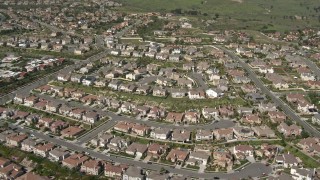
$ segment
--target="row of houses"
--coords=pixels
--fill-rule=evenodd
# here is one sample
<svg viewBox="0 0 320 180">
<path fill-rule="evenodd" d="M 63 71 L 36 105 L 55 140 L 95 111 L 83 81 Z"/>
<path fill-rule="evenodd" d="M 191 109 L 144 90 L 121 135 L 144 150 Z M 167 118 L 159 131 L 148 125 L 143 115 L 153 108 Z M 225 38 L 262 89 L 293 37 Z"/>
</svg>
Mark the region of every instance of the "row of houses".
<svg viewBox="0 0 320 180">
<path fill-rule="evenodd" d="M 156 127 L 152 127 L 145 125 L 136 123 L 132 123 L 124 121 L 119 121 L 112 129 L 116 131 L 139 136 L 147 136 L 154 139 L 161 140 L 166 140 L 170 141 L 187 143 L 191 143 L 193 139 L 193 132 L 189 130 L 183 129 L 173 129 Z M 222 140 L 245 139 L 257 137 L 266 138 L 275 138 L 276 136 L 273 130 L 266 126 L 255 126 L 253 127 L 238 126 L 230 128 L 225 128 L 217 129 L 213 130 L 199 129 L 194 132 L 195 141 L 203 141 Z"/>
<path fill-rule="evenodd" d="M 306 95 L 300 94 L 287 94 L 286 96 L 286 100 L 290 103 L 291 103 L 296 106 L 297 110 L 302 113 L 305 114 L 313 114 L 317 113 L 317 107 L 313 104 L 308 101 L 305 96 Z"/>
<path fill-rule="evenodd" d="M 90 158 L 90 157 L 84 154 L 69 151 L 68 149 L 60 147 L 52 143 L 48 143 L 38 139 L 28 137 L 28 135 L 24 134 L 19 134 L 12 131 L 4 131 L 0 133 L 1 141 L 5 143 L 5 145 L 12 147 L 19 148 L 23 151 L 34 153 L 36 155 L 54 162 L 58 162 L 62 164 L 62 166 L 72 169 L 78 170 L 88 175 L 99 175 L 102 173 L 107 177 L 113 178 L 130 177 L 132 176 L 135 177 L 134 174 L 126 173 L 132 168 L 127 165 L 123 164 L 115 164 L 110 162 L 106 162 Z M 6 179 L 15 179 L 25 173 L 23 167 L 8 160 L 0 157 L 0 177 Z"/>
<path fill-rule="evenodd" d="M 27 172 L 27 169 L 21 165 L 16 163 L 9 159 L 2 157 L 0 157 L 0 178 L 3 179 L 8 179 L 27 180 L 33 180 L 37 179 L 42 180 L 49 180 L 49 178 L 45 176 L 41 176 L 33 172 Z"/>
<path fill-rule="evenodd" d="M 243 118 L 241 118 L 241 122 L 248 124 L 262 124 L 262 119 L 260 118 L 258 113 L 253 113 L 255 108 L 262 113 L 267 112 L 268 116 L 273 123 L 280 123 L 286 120 L 286 115 L 282 112 L 278 111 L 276 105 L 272 103 L 259 103 L 256 108 L 240 107 L 236 109 L 230 106 L 221 106 L 217 108 L 210 108 L 206 107 L 199 111 L 174 112 L 167 112 L 163 109 L 155 107 L 151 107 L 147 105 L 140 106 L 133 103 L 127 102 L 122 102 L 111 98 L 84 93 L 83 91 L 75 89 L 69 88 L 63 88 L 56 86 L 45 85 L 35 89 L 41 92 L 50 94 L 57 95 L 64 98 L 70 98 L 88 104 L 95 104 L 102 105 L 110 109 L 117 110 L 121 113 L 129 114 L 134 115 L 140 115 L 140 117 L 146 117 L 149 119 L 163 119 L 166 121 L 174 123 L 198 123 L 202 118 L 207 119 L 212 119 L 218 117 L 228 117 L 233 116 L 236 112 L 243 115 Z"/>
<path fill-rule="evenodd" d="M 58 113 L 64 116 L 70 117 L 80 121 L 86 123 L 92 124 L 98 121 L 101 117 L 97 112 L 79 108 L 74 107 L 63 104 L 57 101 L 49 101 L 38 97 L 33 95 L 28 95 L 18 94 L 13 99 L 14 103 L 21 104 L 25 105 L 26 106 L 45 111 L 52 113 Z"/>
<path fill-rule="evenodd" d="M 104 80 L 98 80 L 91 76 L 87 76 L 82 78 L 82 80 L 76 81 L 77 83 L 81 83 L 86 86 L 90 86 L 92 85 L 99 88 L 106 87 L 110 88 L 112 90 L 138 94 L 143 95 L 147 95 L 151 94 L 157 97 L 165 97 L 170 95 L 174 98 L 182 98 L 187 97 L 190 99 L 197 99 L 216 98 L 220 95 L 214 90 L 210 89 L 206 90 L 197 88 L 192 88 L 194 84 L 191 80 L 185 79 L 182 78 L 178 79 L 177 83 L 180 88 L 166 88 L 166 86 L 172 86 L 171 80 L 160 77 L 156 79 L 155 83 L 158 83 L 160 86 L 151 87 L 150 85 L 137 85 L 134 83 L 124 83 L 120 80 L 110 80 L 112 81 Z M 66 80 L 62 80 L 62 75 L 58 76 L 58 80 L 66 82 Z M 192 89 L 185 89 L 185 87 L 191 88 Z M 132 79 L 132 76 L 127 78 Z M 75 82 L 74 79 L 70 81 Z M 134 77 L 135 80 L 138 77 Z"/>
</svg>

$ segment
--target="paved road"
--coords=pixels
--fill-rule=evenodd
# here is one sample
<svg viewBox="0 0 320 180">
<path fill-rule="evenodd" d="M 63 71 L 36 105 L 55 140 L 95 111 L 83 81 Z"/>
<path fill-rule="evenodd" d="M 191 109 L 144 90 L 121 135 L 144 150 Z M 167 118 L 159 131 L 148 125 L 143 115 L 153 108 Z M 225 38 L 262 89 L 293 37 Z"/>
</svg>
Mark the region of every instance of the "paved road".
<svg viewBox="0 0 320 180">
<path fill-rule="evenodd" d="M 320 76 L 320 70 L 316 64 L 312 61 L 306 58 L 302 58 L 308 66 L 314 73 L 317 77 L 319 80 Z"/>
<path fill-rule="evenodd" d="M 268 174 L 272 172 L 271 167 L 266 166 L 261 163 L 255 163 L 251 164 L 238 172 L 232 173 L 226 174 L 228 173 L 199 173 L 194 171 L 190 171 L 185 169 L 177 169 L 167 166 L 154 163 L 155 164 L 147 164 L 143 162 L 139 161 L 135 161 L 131 159 L 121 158 L 123 157 L 110 156 L 85 148 L 81 146 L 68 141 L 50 137 L 42 133 L 27 129 L 23 129 L 10 123 L 9 127 L 16 128 L 20 132 L 33 134 L 36 137 L 55 144 L 65 147 L 73 151 L 89 153 L 91 157 L 96 158 L 101 160 L 112 161 L 126 164 L 151 170 L 158 171 L 162 168 L 166 169 L 171 173 L 182 174 L 186 176 L 193 177 L 211 179 L 214 177 L 218 177 L 222 179 L 237 179 L 242 178 L 255 177 L 262 176 L 263 173 Z"/>
<path fill-rule="evenodd" d="M 198 86 L 199 87 L 205 90 L 208 89 L 208 85 L 207 84 L 204 80 L 202 74 L 194 72 L 192 73 L 190 73 L 189 76 L 196 81 L 196 82 Z"/>
<path fill-rule="evenodd" d="M 190 125 L 179 125 L 160 123 L 153 121 L 148 121 L 150 120 L 144 121 L 135 119 L 134 117 L 124 116 L 120 116 L 117 114 L 113 112 L 109 111 L 105 111 L 100 108 L 95 107 L 93 108 L 89 106 L 86 106 L 80 103 L 74 102 L 67 102 L 64 100 L 58 98 L 54 98 L 48 95 L 42 94 L 38 94 L 35 96 L 49 100 L 56 101 L 62 104 L 66 104 L 67 103 L 72 106 L 75 107 L 80 108 L 84 108 L 90 110 L 94 110 L 96 111 L 103 116 L 107 116 L 111 119 L 106 123 L 105 123 L 78 139 L 78 143 L 81 144 L 87 142 L 95 137 L 100 133 L 105 131 L 111 128 L 119 121 L 125 121 L 144 124 L 149 126 L 166 128 L 173 129 L 183 129 L 192 130 L 190 131 L 197 129 L 205 129 L 210 130 L 222 128 L 227 128 L 235 126 L 234 122 L 230 120 L 222 120 L 208 124 Z"/>
<path fill-rule="evenodd" d="M 295 121 L 304 127 L 304 129 L 312 135 L 316 137 L 320 137 L 320 132 L 313 127 L 309 124 L 301 119 L 288 105 L 279 98 L 263 84 L 263 82 L 259 79 L 255 73 L 245 61 L 239 58 L 235 53 L 230 51 L 223 47 L 219 46 L 220 49 L 224 50 L 224 52 L 234 59 L 238 61 L 241 66 L 248 72 L 249 77 L 256 85 L 256 86 L 260 88 L 264 94 L 268 95 L 276 105 L 282 109 L 287 115 L 289 118 Z"/>
</svg>

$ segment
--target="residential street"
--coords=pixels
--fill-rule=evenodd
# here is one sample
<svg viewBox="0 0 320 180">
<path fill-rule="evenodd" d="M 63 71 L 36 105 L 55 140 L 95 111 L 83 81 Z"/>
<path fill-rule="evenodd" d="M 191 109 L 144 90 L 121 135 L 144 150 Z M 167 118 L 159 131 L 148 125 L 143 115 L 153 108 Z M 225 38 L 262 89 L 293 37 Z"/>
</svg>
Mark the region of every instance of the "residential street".
<svg viewBox="0 0 320 180">
<path fill-rule="evenodd" d="M 300 0 L 277 3 L 272 1 L 254 2 L 241 0 L 221 1 L 173 1 L 153 0 L 149 1 L 129 0 L 38 0 L 34 1 L 0 0 L 0 146 L 0 179 L 71 179 L 176 180 L 223 180 L 320 179 L 320 29 L 317 15 L 320 11 L 319 0 L 310 1 Z"/>
<path fill-rule="evenodd" d="M 254 177 L 258 177 L 264 175 L 262 174 L 267 174 L 271 173 L 271 168 L 261 163 L 257 163 L 251 164 L 246 167 L 238 172 L 230 173 L 199 173 L 196 171 L 192 171 L 184 169 L 176 169 L 168 166 L 157 164 L 147 164 L 141 161 L 133 161 L 135 160 L 125 158 L 112 156 L 108 156 L 102 153 L 96 152 L 92 150 L 83 147 L 77 144 L 64 140 L 56 138 L 52 138 L 42 133 L 27 129 L 23 129 L 17 126 L 10 124 L 10 127 L 16 128 L 21 132 L 33 134 L 36 137 L 44 140 L 67 148 L 74 151 L 81 152 L 85 152 L 90 154 L 94 158 L 104 160 L 117 162 L 131 165 L 143 168 L 157 171 L 162 168 L 166 169 L 171 173 L 184 174 L 182 175 L 193 177 L 212 179 L 213 177 L 217 177 L 225 179 L 241 178 Z"/>
<path fill-rule="evenodd" d="M 303 59 L 304 61 L 307 65 L 313 72 L 319 79 L 320 77 L 320 70 L 316 64 L 312 61 L 310 59 L 304 58 Z"/>
<path fill-rule="evenodd" d="M 241 59 L 234 53 L 221 46 L 217 46 L 221 49 L 225 51 L 224 52 L 234 59 L 238 61 L 240 64 L 248 73 L 249 78 L 256 84 L 256 86 L 260 88 L 262 92 L 270 97 L 274 103 L 278 106 L 287 114 L 289 118 L 297 122 L 304 127 L 307 132 L 316 137 L 320 137 L 320 132 L 313 127 L 309 124 L 301 119 L 294 111 L 291 107 L 290 107 L 273 93 L 273 92 L 269 90 L 257 76 L 255 72 L 253 72 L 249 65 L 246 63 Z"/>
</svg>

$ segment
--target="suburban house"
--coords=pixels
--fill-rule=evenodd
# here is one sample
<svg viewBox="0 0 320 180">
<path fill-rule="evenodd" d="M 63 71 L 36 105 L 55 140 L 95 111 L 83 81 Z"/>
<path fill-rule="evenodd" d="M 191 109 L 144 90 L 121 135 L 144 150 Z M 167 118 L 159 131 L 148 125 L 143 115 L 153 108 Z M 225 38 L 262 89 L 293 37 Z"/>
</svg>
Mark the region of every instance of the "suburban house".
<svg viewBox="0 0 320 180">
<path fill-rule="evenodd" d="M 27 139 L 26 139 L 22 142 L 21 143 L 21 150 L 28 152 L 33 152 L 35 147 L 37 144 L 38 143 L 34 140 L 29 138 Z"/>
<path fill-rule="evenodd" d="M 22 166 L 19 165 L 15 163 L 11 163 L 6 166 L 2 168 L 0 168 L 0 179 L 16 179 L 20 176 L 25 173 Z"/>
<path fill-rule="evenodd" d="M 131 132 L 131 128 L 135 125 L 132 123 L 124 121 L 121 121 L 117 123 L 113 128 L 114 130 L 126 133 L 130 133 Z"/>
<path fill-rule="evenodd" d="M 195 138 L 196 136 L 196 141 L 204 141 L 213 140 L 213 132 L 209 130 L 206 130 L 200 129 L 198 130 L 197 130 L 196 134 Z"/>
<path fill-rule="evenodd" d="M 153 107 L 152 107 L 147 115 L 148 118 L 152 119 L 156 119 L 165 117 L 165 112 L 166 114 L 165 110 L 159 108 L 155 106 Z"/>
<path fill-rule="evenodd" d="M 202 114 L 204 118 L 209 119 L 214 118 L 219 116 L 219 111 L 217 109 L 213 108 L 203 108 L 202 110 Z"/>
<path fill-rule="evenodd" d="M 312 122 L 316 124 L 320 125 L 320 114 L 315 114 L 312 118 Z"/>
<path fill-rule="evenodd" d="M 13 134 L 6 137 L 6 142 L 9 146 L 20 147 L 22 142 L 29 137 L 27 136 L 29 135 L 23 134 Z"/>
<path fill-rule="evenodd" d="M 106 163 L 104 166 L 104 175 L 107 177 L 115 178 L 119 178 L 123 176 L 122 175 L 123 172 L 127 167 L 123 165 L 114 165 L 110 163 Z"/>
<path fill-rule="evenodd" d="M 234 138 L 234 132 L 232 128 L 223 128 L 215 130 L 214 129 L 213 133 L 216 140 L 230 140 Z"/>
<path fill-rule="evenodd" d="M 61 105 L 61 103 L 53 101 L 49 101 L 46 106 L 46 110 L 52 112 L 57 113 L 59 108 Z"/>
<path fill-rule="evenodd" d="M 134 124 L 132 128 L 131 129 L 131 133 L 132 133 L 136 134 L 140 136 L 144 136 L 150 133 L 151 129 L 149 126 L 138 124 Z"/>
<path fill-rule="evenodd" d="M 188 160 L 187 159 L 186 164 L 192 165 L 193 166 L 202 164 L 203 165 L 207 165 L 208 161 L 210 157 L 210 154 L 203 152 L 198 151 L 194 152 L 190 152 Z"/>
<path fill-rule="evenodd" d="M 66 158 L 70 156 L 70 152 L 65 149 L 61 148 L 56 148 L 52 150 L 49 153 L 49 159 L 55 162 L 63 161 Z"/>
<path fill-rule="evenodd" d="M 148 147 L 147 145 L 134 142 L 135 143 L 130 144 L 127 148 L 125 152 L 130 155 L 134 156 L 138 156 L 140 157 L 144 155 L 147 151 Z"/>
<path fill-rule="evenodd" d="M 254 152 L 254 150 L 252 146 L 246 145 L 236 145 L 235 147 L 234 145 L 233 152 L 237 159 L 243 159 L 248 156 L 253 156 Z"/>
<path fill-rule="evenodd" d="M 153 143 L 149 145 L 148 149 L 147 154 L 153 157 L 154 158 L 158 159 L 162 154 L 166 153 L 166 152 L 168 148 L 168 146 L 166 145 L 162 145 L 155 143 Z"/>
<path fill-rule="evenodd" d="M 286 117 L 285 113 L 284 113 L 280 111 L 269 111 L 268 113 L 269 119 L 270 117 L 271 122 L 276 123 L 280 123 L 285 121 L 287 117 Z"/>
<path fill-rule="evenodd" d="M 205 91 L 201 89 L 193 89 L 189 91 L 188 94 L 189 99 L 204 99 L 206 98 Z"/>
<path fill-rule="evenodd" d="M 298 144 L 298 146 L 303 148 L 303 150 L 304 150 L 312 155 L 314 155 L 319 156 L 320 154 L 320 145 L 319 140 L 320 142 L 319 138 L 308 138 L 301 140 Z"/>
<path fill-rule="evenodd" d="M 191 140 L 191 132 L 187 130 L 181 129 L 183 130 L 179 129 L 174 129 L 172 133 L 171 139 L 172 141 L 183 142 L 190 142 Z"/>
<path fill-rule="evenodd" d="M 89 111 L 85 113 L 85 115 L 84 113 L 82 117 L 83 121 L 93 124 L 99 120 L 100 115 L 96 112 L 92 111 Z"/>
<path fill-rule="evenodd" d="M 187 123 L 198 123 L 200 119 L 200 114 L 198 112 L 194 112 L 190 111 L 189 112 L 185 112 L 183 121 Z"/>
<path fill-rule="evenodd" d="M 241 139 L 245 139 L 254 137 L 254 132 L 251 128 L 247 127 L 238 126 L 234 127 L 233 126 L 234 137 L 239 140 Z"/>
<path fill-rule="evenodd" d="M 184 113 L 169 112 L 165 120 L 170 122 L 177 123 L 182 123 L 184 115 Z"/>
<path fill-rule="evenodd" d="M 89 161 L 85 161 L 82 165 L 81 164 L 80 171 L 85 173 L 89 175 L 99 175 L 101 171 L 102 172 L 103 168 L 102 170 L 102 165 L 101 161 L 95 160 L 87 160 Z"/>
<path fill-rule="evenodd" d="M 301 127 L 297 126 L 298 125 L 293 124 L 289 126 L 285 123 L 284 122 L 280 124 L 277 128 L 279 132 L 283 134 L 283 135 L 287 137 L 290 136 L 297 136 L 301 135 L 302 130 Z"/>
<path fill-rule="evenodd" d="M 266 126 L 254 126 L 256 127 L 252 127 L 252 129 L 254 132 L 256 136 L 264 138 L 272 138 L 276 137 L 275 133 L 270 127 Z"/>
<path fill-rule="evenodd" d="M 66 82 L 70 80 L 71 76 L 71 74 L 69 73 L 59 73 L 57 76 L 57 80 L 60 81 Z"/>
<path fill-rule="evenodd" d="M 44 144 L 40 144 L 36 146 L 35 147 L 33 153 L 34 151 L 34 155 L 35 154 L 42 157 L 48 157 L 49 153 L 49 151 L 51 151 L 55 146 L 55 145 L 51 143 L 48 143 Z"/>
<path fill-rule="evenodd" d="M 39 100 L 39 98 L 35 96 L 28 96 L 30 97 L 26 97 L 24 101 L 24 105 L 31 107 L 35 105 L 34 104 L 38 102 Z"/>
<path fill-rule="evenodd" d="M 114 136 L 113 140 L 112 138 L 109 144 L 107 144 L 107 148 L 111 150 L 110 151 L 118 152 L 125 149 L 129 144 L 130 143 L 126 140 L 122 138 L 116 136 L 115 138 Z"/>
<path fill-rule="evenodd" d="M 276 156 L 275 161 L 278 165 L 282 165 L 286 168 L 290 168 L 294 166 L 298 166 L 301 161 L 301 160 L 296 157 L 293 154 L 287 153 L 285 154 L 284 154 Z"/>
<path fill-rule="evenodd" d="M 89 160 L 89 157 L 82 154 L 79 154 L 75 153 L 68 157 L 63 160 L 62 161 L 62 165 L 68 167 L 70 169 L 74 169 L 72 168 L 76 169 L 80 167 L 85 161 Z"/>
<path fill-rule="evenodd" d="M 249 115 L 245 115 L 241 120 L 243 123 L 252 124 L 261 124 L 262 121 L 261 121 L 260 117 L 256 114 L 247 114 Z"/>
<path fill-rule="evenodd" d="M 224 168 L 231 167 L 232 169 L 233 161 L 232 163 L 233 158 L 231 153 L 230 151 L 221 149 L 221 150 L 214 151 L 212 155 L 212 156 L 214 160 L 212 161 L 220 167 Z"/>
<path fill-rule="evenodd" d="M 62 130 L 61 133 L 61 134 L 63 137 L 74 138 L 80 134 L 85 130 L 79 127 L 74 126 L 70 126 L 67 128 Z"/>
<path fill-rule="evenodd" d="M 166 158 L 166 160 L 168 160 L 174 163 L 179 162 L 183 162 L 187 159 L 189 155 L 189 151 L 182 150 L 178 149 L 172 149 L 168 154 Z"/>
<path fill-rule="evenodd" d="M 145 176 L 146 175 L 142 174 L 142 169 L 134 166 L 131 166 L 129 167 L 124 171 L 122 176 L 122 180 L 145 180 Z"/>
<path fill-rule="evenodd" d="M 165 140 L 169 138 L 171 134 L 171 130 L 166 128 L 156 127 L 158 128 L 156 128 L 152 130 L 151 129 L 150 136 L 150 137 L 156 139 Z"/>
<path fill-rule="evenodd" d="M 316 170 L 315 169 L 307 168 L 292 167 L 290 170 L 290 172 L 291 176 L 295 178 L 296 179 L 303 180 L 301 179 L 306 180 L 310 180 L 314 179 L 316 172 Z"/>
<path fill-rule="evenodd" d="M 100 136 L 98 140 L 99 144 L 97 145 L 101 147 L 106 147 L 107 144 L 110 143 L 111 139 L 115 138 L 114 137 L 113 135 L 109 134 L 104 134 Z"/>
</svg>

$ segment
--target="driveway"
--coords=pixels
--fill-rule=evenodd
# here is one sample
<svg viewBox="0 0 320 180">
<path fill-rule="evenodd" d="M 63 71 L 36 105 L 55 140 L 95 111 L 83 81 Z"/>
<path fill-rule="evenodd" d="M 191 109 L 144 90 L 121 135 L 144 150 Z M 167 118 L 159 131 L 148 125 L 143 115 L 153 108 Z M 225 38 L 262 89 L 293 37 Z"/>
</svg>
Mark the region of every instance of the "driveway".
<svg viewBox="0 0 320 180">
<path fill-rule="evenodd" d="M 134 159 L 134 161 L 139 161 L 142 156 L 143 155 L 137 154 Z"/>
<path fill-rule="evenodd" d="M 148 155 L 149 156 L 145 156 L 147 157 L 142 161 L 146 163 L 149 161 L 150 161 L 150 160 L 152 156 Z"/>
<path fill-rule="evenodd" d="M 251 163 L 255 163 L 256 162 L 254 156 L 247 156 L 246 159 Z"/>
<path fill-rule="evenodd" d="M 206 165 L 200 164 L 199 167 L 200 167 L 198 172 L 200 173 L 204 173 L 205 169 L 206 169 Z"/>
</svg>

